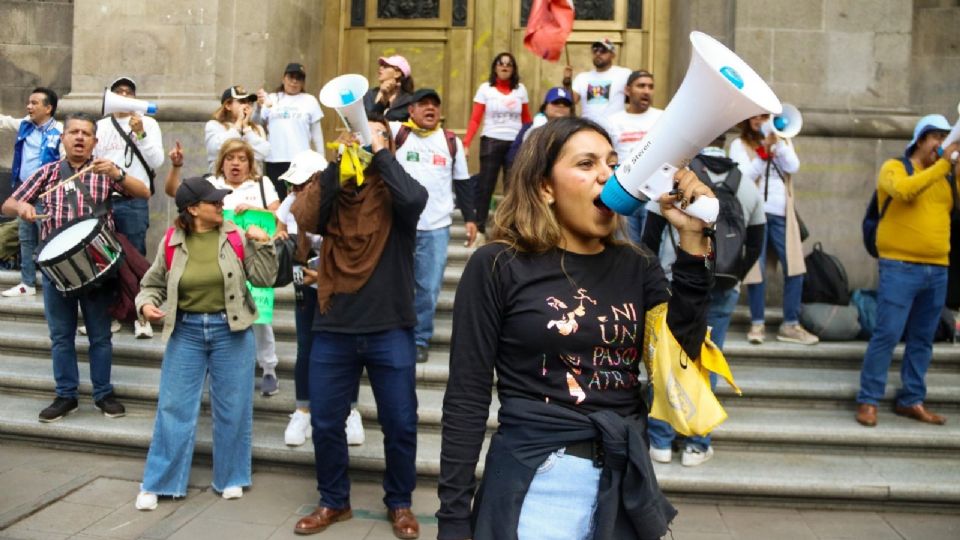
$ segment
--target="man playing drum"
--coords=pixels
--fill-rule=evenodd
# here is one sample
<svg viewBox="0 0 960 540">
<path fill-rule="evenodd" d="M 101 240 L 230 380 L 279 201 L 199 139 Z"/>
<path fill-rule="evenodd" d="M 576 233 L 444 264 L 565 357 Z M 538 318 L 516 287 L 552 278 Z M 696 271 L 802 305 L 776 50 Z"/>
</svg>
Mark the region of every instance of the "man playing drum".
<svg viewBox="0 0 960 540">
<path fill-rule="evenodd" d="M 2 214 L 33 222 L 40 219 L 41 261 L 45 258 L 44 247 L 51 238 L 71 233 L 70 228 L 81 220 L 100 219 L 106 238 L 112 240 L 113 219 L 104 205 L 114 192 L 137 198 L 148 198 L 150 194 L 145 182 L 130 176 L 108 159 L 91 160 L 96 141 L 96 121 L 85 113 L 73 113 L 66 116 L 64 134 L 62 138 L 66 159 L 51 163 L 39 169 L 2 204 Z M 103 274 L 92 276 L 100 285 L 80 283 L 74 295 L 62 295 L 44 269 L 43 284 L 44 309 L 52 343 L 53 370 L 56 383 L 56 399 L 38 415 L 41 422 L 53 422 L 77 409 L 79 377 L 75 344 L 78 304 L 82 312 L 88 333 L 90 374 L 95 405 L 107 417 L 119 417 L 125 414 L 124 406 L 115 399 L 110 381 L 112 354 L 109 308 L 115 288 L 101 281 Z M 70 268 L 77 268 L 85 262 L 96 269 L 104 263 L 98 251 L 106 241 L 80 250 L 74 257 L 87 257 L 90 261 L 70 260 Z M 75 242 L 67 238 L 57 243 L 71 249 L 88 239 L 88 235 L 78 235 Z M 33 205 L 41 198 L 45 204 L 47 216 L 38 216 Z M 116 256 L 112 251 L 103 251 L 103 255 Z M 76 174 L 73 181 L 60 183 Z"/>
</svg>

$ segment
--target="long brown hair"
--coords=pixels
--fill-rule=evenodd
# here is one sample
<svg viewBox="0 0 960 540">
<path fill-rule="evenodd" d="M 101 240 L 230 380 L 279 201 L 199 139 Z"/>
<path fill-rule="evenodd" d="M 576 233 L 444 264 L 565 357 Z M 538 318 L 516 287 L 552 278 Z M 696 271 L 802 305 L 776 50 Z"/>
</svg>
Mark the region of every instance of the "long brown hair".
<svg viewBox="0 0 960 540">
<path fill-rule="evenodd" d="M 601 126 L 585 118 L 572 117 L 555 119 L 532 131 L 522 145 L 510 172 L 507 193 L 495 212 L 491 240 L 502 242 L 521 252 L 541 253 L 562 246 L 562 230 L 551 206 L 546 203 L 542 194 L 542 184 L 550 180 L 555 163 L 567 141 L 576 133 L 586 130 L 596 131 L 612 144 L 608 134 Z M 607 245 L 619 243 L 612 233 L 601 241 Z M 618 225 L 615 230 L 620 228 L 620 219 L 617 215 Z"/>
<path fill-rule="evenodd" d="M 750 150 L 762 145 L 763 140 L 763 136 L 761 132 L 752 129 L 750 123 L 750 117 L 740 122 L 738 125 L 740 132 L 739 136 L 748 147 Z"/>
<path fill-rule="evenodd" d="M 250 167 L 250 171 L 248 175 L 248 179 L 259 181 L 261 176 L 255 160 L 253 148 L 246 142 L 240 139 L 229 139 L 223 143 L 218 153 L 215 163 L 214 174 L 220 176 L 225 176 L 222 170 L 224 161 L 227 155 L 237 151 L 243 151 L 247 156 Z"/>
</svg>

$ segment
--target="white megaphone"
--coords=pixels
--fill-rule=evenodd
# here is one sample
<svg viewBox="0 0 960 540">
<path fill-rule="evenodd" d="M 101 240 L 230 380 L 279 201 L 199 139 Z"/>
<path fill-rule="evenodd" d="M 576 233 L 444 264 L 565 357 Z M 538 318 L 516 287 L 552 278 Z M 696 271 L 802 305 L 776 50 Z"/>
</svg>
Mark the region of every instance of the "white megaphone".
<svg viewBox="0 0 960 540">
<path fill-rule="evenodd" d="M 359 74 L 345 74 L 332 79 L 324 85 L 319 94 L 319 100 L 321 104 L 336 111 L 350 132 L 358 134 L 363 146 L 371 144 L 371 136 L 363 103 L 363 98 L 367 91 L 369 86 L 367 79 Z"/>
<path fill-rule="evenodd" d="M 693 51 L 688 71 L 680 87 L 662 115 L 634 152 L 623 160 L 602 191 L 601 200 L 607 207 L 622 215 L 632 215 L 644 199 L 656 201 L 673 189 L 673 177 L 676 171 L 710 142 L 743 119 L 759 114 L 779 114 L 782 109 L 780 101 L 764 81 L 744 61 L 718 41 L 703 33 L 694 31 L 690 35 Z M 684 209 L 685 213 L 708 222 L 715 222 L 719 211 L 719 204 L 716 198 L 701 197 Z"/>
<path fill-rule="evenodd" d="M 960 120 L 959 118 L 941 145 L 941 148 L 945 148 L 951 144 L 960 140 Z M 957 108 L 959 115 L 960 113 L 960 102 Z"/>
<path fill-rule="evenodd" d="M 137 113 L 150 115 L 154 115 L 157 111 L 156 103 L 120 95 L 113 92 L 105 88 L 102 103 L 102 110 L 101 114 L 104 116 L 115 113 Z"/>
<path fill-rule="evenodd" d="M 772 117 L 770 120 L 761 125 L 761 131 L 765 137 L 772 132 L 779 138 L 788 139 L 795 137 L 799 134 L 803 124 L 802 116 L 799 110 L 791 104 L 787 103 L 782 104 L 783 109 L 781 113 Z"/>
</svg>

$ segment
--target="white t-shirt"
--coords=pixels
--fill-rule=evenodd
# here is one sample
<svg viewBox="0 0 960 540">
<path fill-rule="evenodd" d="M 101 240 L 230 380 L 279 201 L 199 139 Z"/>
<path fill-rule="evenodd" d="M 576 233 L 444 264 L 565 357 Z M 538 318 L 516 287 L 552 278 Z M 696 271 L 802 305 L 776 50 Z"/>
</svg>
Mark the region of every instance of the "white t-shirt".
<svg viewBox="0 0 960 540">
<path fill-rule="evenodd" d="M 781 216 L 786 216 L 786 192 L 785 183 L 777 171 L 777 167 L 787 175 L 794 174 L 799 168 L 799 160 L 792 144 L 780 139 L 774 147 L 774 157 L 773 162 L 778 167 L 769 166 L 769 189 L 766 188 L 767 168 L 767 162 L 756 156 L 755 152 L 749 151 L 741 138 L 737 137 L 731 144 L 729 150 L 729 157 L 738 163 L 744 179 L 755 182 L 762 198 L 767 189 L 767 198 L 764 204 L 764 213 Z"/>
<path fill-rule="evenodd" d="M 523 105 L 529 102 L 527 91 L 523 84 L 519 83 L 517 88 L 511 90 L 510 94 L 504 94 L 485 81 L 479 88 L 474 98 L 474 102 L 485 105 L 482 136 L 502 140 L 513 141 L 519 133 L 522 126 L 521 117 Z"/>
<path fill-rule="evenodd" d="M 264 175 L 260 182 L 252 180 L 246 180 L 239 186 L 235 188 L 226 183 L 225 178 L 210 176 L 206 178 L 218 189 L 232 189 L 231 193 L 226 196 L 223 201 L 225 210 L 235 210 L 238 205 L 246 204 L 255 208 L 265 209 L 274 202 L 279 201 L 279 197 L 270 179 Z M 263 194 L 261 194 L 261 183 L 263 187 Z M 266 200 L 264 205 L 264 195 Z"/>
<path fill-rule="evenodd" d="M 141 180 L 144 184 L 149 186 L 149 177 L 139 158 L 134 154 L 128 155 L 131 159 L 127 161 L 127 145 L 123 138 L 114 126 L 110 116 L 97 121 L 97 143 L 94 149 L 94 157 L 109 159 L 132 176 Z M 156 120 L 147 115 L 141 118 L 145 136 L 142 140 L 133 135 L 130 136 L 132 140 L 149 166 L 155 170 L 163 164 L 165 155 L 163 150 L 161 130 Z M 130 134 L 130 117 L 116 119 L 125 133 Z"/>
<path fill-rule="evenodd" d="M 604 72 L 593 71 L 580 73 L 574 79 L 572 86 L 573 91 L 579 94 L 582 116 L 599 123 L 614 113 L 625 110 L 625 86 L 631 72 L 628 68 L 617 66 L 612 66 Z"/>
<path fill-rule="evenodd" d="M 456 138 L 456 159 L 451 157 L 448 144 L 442 129 L 437 129 L 427 137 L 421 137 L 412 132 L 407 137 L 403 145 L 396 150 L 396 158 L 407 173 L 427 189 L 429 195 L 427 203 L 419 218 L 417 229 L 427 231 L 449 226 L 452 222 L 451 215 L 454 209 L 453 190 L 452 181 L 465 181 L 470 179 L 461 139 Z M 402 125 L 398 122 L 391 122 L 391 130 L 396 134 Z"/>
<path fill-rule="evenodd" d="M 613 142 L 620 161 L 625 161 L 651 129 L 662 113 L 661 109 L 651 107 L 642 114 L 632 114 L 625 110 L 615 113 L 607 118 L 602 124 L 607 130 Z"/>
<path fill-rule="evenodd" d="M 246 128 L 242 137 L 233 125 L 225 125 L 218 121 L 211 119 L 205 125 L 205 141 L 209 171 L 212 172 L 221 147 L 227 141 L 233 139 L 241 139 L 249 144 L 253 150 L 256 163 L 261 164 L 269 153 L 270 149 L 270 144 L 264 134 L 260 132 L 263 128 L 259 126 Z"/>
<path fill-rule="evenodd" d="M 316 150 L 323 153 L 322 133 L 318 123 L 323 116 L 319 103 L 312 94 L 302 92 L 295 95 L 280 93 L 269 94 L 267 101 L 272 105 L 262 107 L 260 111 L 261 120 L 267 128 L 270 150 L 266 161 L 273 163 L 291 162 L 294 156 L 304 150 L 310 149 L 311 139 L 317 147 Z"/>
</svg>

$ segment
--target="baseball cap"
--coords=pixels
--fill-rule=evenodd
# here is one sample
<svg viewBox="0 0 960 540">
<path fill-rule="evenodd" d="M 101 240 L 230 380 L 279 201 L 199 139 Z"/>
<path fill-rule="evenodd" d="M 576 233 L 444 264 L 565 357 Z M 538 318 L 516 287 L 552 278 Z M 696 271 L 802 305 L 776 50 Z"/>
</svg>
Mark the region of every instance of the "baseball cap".
<svg viewBox="0 0 960 540">
<path fill-rule="evenodd" d="M 115 88 L 121 84 L 129 86 L 136 94 L 136 85 L 135 81 L 131 78 L 126 76 L 121 76 L 116 79 L 110 84 L 109 89 L 114 92 Z"/>
<path fill-rule="evenodd" d="M 411 103 L 416 103 L 428 97 L 434 97 L 438 103 L 441 103 L 441 99 L 438 93 L 434 89 L 428 88 L 421 88 L 414 92 L 411 98 Z"/>
<path fill-rule="evenodd" d="M 564 87 L 552 87 L 547 92 L 542 103 L 545 105 L 557 101 L 566 101 L 570 106 L 574 103 L 571 95 Z"/>
<path fill-rule="evenodd" d="M 314 173 L 326 169 L 328 163 L 322 154 L 309 149 L 296 154 L 293 159 L 289 168 L 278 178 L 294 185 L 300 185 L 307 181 Z"/>
<path fill-rule="evenodd" d="M 203 177 L 198 176 L 184 179 L 178 187 L 175 194 L 175 201 L 179 212 L 184 211 L 188 207 L 201 202 L 219 202 L 233 190 L 225 189 L 218 189 L 209 181 Z"/>
<path fill-rule="evenodd" d="M 397 55 L 386 57 L 380 57 L 378 61 L 381 64 L 390 66 L 400 70 L 404 77 L 409 77 L 411 73 L 411 68 L 409 63 L 403 56 Z"/>
<path fill-rule="evenodd" d="M 602 47 L 606 49 L 610 52 L 616 52 L 614 43 L 608 38 L 603 38 L 602 40 L 598 41 L 592 43 L 591 48 L 598 47 Z"/>
<path fill-rule="evenodd" d="M 299 74 L 305 78 L 306 73 L 302 64 L 298 63 L 288 63 L 284 71 L 284 74 L 288 74 L 295 73 Z"/>
<path fill-rule="evenodd" d="M 238 85 L 230 87 L 223 92 L 221 98 L 221 104 L 222 104 L 231 99 L 242 101 L 252 102 L 257 101 L 257 95 L 247 93 L 243 87 Z"/>
<path fill-rule="evenodd" d="M 905 149 L 905 154 L 908 158 L 915 149 L 916 145 L 921 138 L 932 131 L 940 131 L 949 132 L 952 127 L 944 116 L 937 114 L 931 114 L 921 118 L 915 126 L 913 138 Z"/>
</svg>

